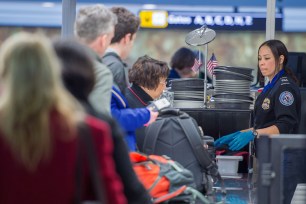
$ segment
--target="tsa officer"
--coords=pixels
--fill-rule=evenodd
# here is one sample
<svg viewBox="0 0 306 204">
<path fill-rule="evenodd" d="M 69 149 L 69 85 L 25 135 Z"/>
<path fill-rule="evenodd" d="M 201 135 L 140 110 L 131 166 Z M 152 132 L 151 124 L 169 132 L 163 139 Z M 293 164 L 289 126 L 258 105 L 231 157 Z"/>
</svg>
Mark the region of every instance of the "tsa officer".
<svg viewBox="0 0 306 204">
<path fill-rule="evenodd" d="M 284 44 L 278 40 L 268 40 L 259 47 L 258 54 L 258 66 L 261 74 L 269 79 L 268 83 L 264 88 L 262 92 L 255 101 L 254 112 L 255 119 L 253 128 L 236 132 L 222 137 L 215 141 L 215 146 L 219 147 L 224 144 L 228 145 L 230 150 L 234 151 L 242 149 L 245 146 L 258 135 L 263 134 L 293 134 L 297 133 L 300 118 L 301 106 L 301 97 L 298 85 L 297 86 L 298 81 L 290 69 L 286 67 L 288 59 L 288 51 Z"/>
</svg>

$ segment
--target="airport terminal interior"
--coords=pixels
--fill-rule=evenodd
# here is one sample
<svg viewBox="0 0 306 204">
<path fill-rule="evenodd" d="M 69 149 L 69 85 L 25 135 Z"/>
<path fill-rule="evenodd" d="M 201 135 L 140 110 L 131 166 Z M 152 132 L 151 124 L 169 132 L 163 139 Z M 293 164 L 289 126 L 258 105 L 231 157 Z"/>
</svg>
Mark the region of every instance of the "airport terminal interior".
<svg viewBox="0 0 306 204">
<path fill-rule="evenodd" d="M 140 80 L 135 72 L 132 83 L 126 83 L 126 92 L 119 90 L 115 76 L 113 86 L 108 88 L 111 99 L 110 113 L 105 120 L 114 120 L 118 126 L 112 125 L 107 126 L 112 135 L 121 130 L 124 138 L 129 136 L 131 130 L 136 136 L 137 150 L 127 150 L 130 145 L 124 145 L 126 157 L 122 158 L 134 169 L 132 173 L 150 198 L 146 203 L 171 203 L 262 204 L 306 204 L 306 198 L 306 0 L 258 0 L 254 1 L 236 0 L 195 0 L 191 1 L 177 0 L 4 0 L 0 0 L 0 51 L 8 39 L 21 32 L 32 33 L 42 33 L 52 42 L 75 37 L 77 28 L 73 26 L 81 9 L 102 3 L 107 8 L 124 7 L 139 19 L 139 26 L 129 53 L 121 62 L 125 68 L 125 80 L 130 80 L 142 56 L 151 64 L 153 60 L 158 68 L 167 67 L 166 76 L 160 76 L 162 72 L 137 70 Z M 114 160 L 112 172 L 118 176 L 122 193 L 112 192 L 104 182 L 103 197 L 98 203 L 119 203 L 144 204 L 144 201 L 134 201 L 126 194 L 133 193 L 124 182 L 134 182 L 122 177 L 117 165 L 118 155 L 108 152 L 110 159 Z M 173 56 L 181 47 L 192 51 L 192 66 L 188 66 L 195 75 L 185 78 L 173 65 Z M 113 114 L 113 99 L 119 96 L 118 103 L 124 101 L 120 110 L 131 110 L 131 115 L 137 114 L 133 110 L 144 109 L 150 112 L 146 122 L 127 132 L 125 126 L 133 126 L 143 116 L 123 118 L 123 114 Z M 1 114 L 8 112 L 3 109 L 2 91 L 10 85 L 5 78 L 7 71 L 4 57 L 0 55 L 0 102 L 0 120 L 6 119 Z M 75 199 L 60 200 L 62 195 L 44 192 L 43 184 L 39 195 L 32 194 L 30 200 L 23 203 L 38 202 L 41 198 L 50 196 L 57 197 L 50 203 L 77 203 Z M 157 81 L 155 92 L 161 85 L 163 89 L 157 98 L 150 97 L 149 106 L 139 93 L 149 94 L 152 87 L 150 80 Z M 153 164 L 159 164 L 159 172 L 166 171 L 149 185 L 149 172 L 144 175 L 138 172 L 154 168 Z M 1 159 L 1 154 L 6 155 L 7 147 L 2 144 L 7 139 L 2 132 L 7 133 L 4 124 L 0 122 L 0 164 L 10 159 Z M 0 175 L 0 202 L 16 203 L 1 191 L 6 185 L 1 179 L 5 177 Z M 168 194 L 156 193 L 153 189 L 160 186 L 160 180 L 168 182 Z M 262 63 L 274 58 L 273 73 Z M 144 105 L 133 107 L 128 98 L 132 96 Z M 41 176 L 37 180 L 28 178 L 24 179 L 33 186 L 45 177 Z M 15 197 L 26 198 L 21 187 Z M 92 173 L 90 163 L 81 174 Z M 175 69 L 179 77 L 172 78 L 167 76 Z M 7 192 L 12 191 L 8 195 L 14 195 L 14 186 L 10 185 Z M 97 185 L 94 178 L 89 183 L 93 183 L 91 190 L 96 189 Z M 270 58 L 264 53 L 263 48 L 268 48 L 268 52 L 272 53 Z M 140 133 L 147 136 L 139 143 L 138 138 Z M 105 47 L 106 53 L 116 51 L 111 47 Z M 159 155 L 162 159 L 156 160 L 148 155 Z M 89 200 L 100 193 L 89 193 Z M 17 176 L 23 176 L 17 164 Z M 186 118 L 190 119 L 190 123 L 181 123 Z M 97 56 L 103 65 L 103 55 Z M 187 53 L 179 57 L 187 60 Z M 61 179 L 65 180 L 65 175 L 58 173 Z M 191 181 L 184 177 L 191 173 Z M 163 158 L 170 167 L 164 167 Z M 295 82 L 289 72 L 296 76 Z M 13 177 L 12 183 L 18 183 L 13 180 L 20 177 Z M 52 167 L 52 171 L 57 171 L 56 167 Z M 285 71 L 285 66 L 292 71 Z M 1 171 L 4 175 L 10 172 Z M 45 171 L 38 167 L 37 171 Z M 99 79 L 95 74 L 97 84 Z M 99 200 L 97 195 L 93 200 Z M 131 91 L 130 96 L 125 93 Z M 9 181 L 10 176 L 4 181 Z"/>
</svg>

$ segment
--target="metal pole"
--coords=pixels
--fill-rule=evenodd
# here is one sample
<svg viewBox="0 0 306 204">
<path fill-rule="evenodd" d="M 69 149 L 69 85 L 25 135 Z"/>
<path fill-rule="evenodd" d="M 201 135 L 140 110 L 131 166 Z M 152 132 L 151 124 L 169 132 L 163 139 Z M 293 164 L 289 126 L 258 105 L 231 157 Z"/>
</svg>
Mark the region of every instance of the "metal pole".
<svg viewBox="0 0 306 204">
<path fill-rule="evenodd" d="M 275 37 L 275 14 L 276 0 L 267 0 L 267 5 L 266 22 L 266 40 L 274 39 Z"/>
<path fill-rule="evenodd" d="M 74 28 L 74 24 L 76 13 L 76 0 L 62 0 L 62 25 L 61 34 L 62 38 L 69 38 L 74 36 L 74 31 L 73 33 Z"/>
<path fill-rule="evenodd" d="M 207 108 L 207 65 L 208 49 L 208 43 L 207 43 L 203 46 L 205 46 L 205 50 L 204 65 L 204 108 Z"/>
</svg>

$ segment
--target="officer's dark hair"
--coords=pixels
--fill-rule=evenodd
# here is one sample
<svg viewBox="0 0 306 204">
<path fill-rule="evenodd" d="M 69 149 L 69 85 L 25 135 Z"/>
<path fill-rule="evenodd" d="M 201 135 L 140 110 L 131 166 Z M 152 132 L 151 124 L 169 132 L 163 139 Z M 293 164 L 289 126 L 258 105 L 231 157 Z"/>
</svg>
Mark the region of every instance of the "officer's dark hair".
<svg viewBox="0 0 306 204">
<path fill-rule="evenodd" d="M 281 54 L 282 55 L 284 56 L 283 64 L 283 68 L 288 75 L 295 81 L 295 83 L 299 84 L 299 80 L 297 78 L 291 70 L 291 69 L 287 67 L 288 57 L 288 51 L 284 43 L 279 40 L 272 39 L 274 40 L 269 40 L 261 44 L 258 50 L 258 54 L 259 56 L 259 51 L 261 47 L 266 46 L 270 48 L 275 59 L 276 65 L 280 65 L 279 64 Z M 276 67 L 276 71 L 278 74 L 280 68 L 279 66 Z M 260 71 L 259 72 L 260 77 L 263 77 Z M 259 63 L 258 65 L 258 71 L 259 69 Z"/>
<path fill-rule="evenodd" d="M 63 83 L 69 92 L 78 99 L 85 102 L 93 89 L 95 84 L 95 77 L 93 60 L 85 47 L 77 42 L 73 40 L 59 40 L 54 42 L 53 46 L 62 66 L 62 77 Z"/>
<path fill-rule="evenodd" d="M 112 7 L 111 10 L 114 14 L 116 14 L 118 22 L 115 26 L 115 29 L 114 36 L 111 41 L 111 44 L 114 43 L 120 42 L 120 40 L 130 33 L 132 39 L 133 33 L 134 35 L 137 31 L 139 27 L 140 23 L 139 17 L 138 17 L 124 7 Z"/>
<path fill-rule="evenodd" d="M 191 50 L 185 47 L 181 47 L 183 48 L 178 49 L 174 54 L 171 59 L 170 64 L 171 68 L 173 69 L 182 70 L 185 68 L 190 67 L 190 68 L 194 65 L 195 59 L 196 58 L 195 53 Z"/>
<path fill-rule="evenodd" d="M 166 62 L 160 61 L 152 58 L 146 55 L 145 56 L 139 57 L 132 67 L 128 72 L 129 80 L 130 83 L 134 83 L 138 85 L 146 88 L 150 90 L 156 90 L 158 87 L 160 83 L 160 79 L 164 78 L 165 79 L 168 77 L 170 70 Z"/>
</svg>

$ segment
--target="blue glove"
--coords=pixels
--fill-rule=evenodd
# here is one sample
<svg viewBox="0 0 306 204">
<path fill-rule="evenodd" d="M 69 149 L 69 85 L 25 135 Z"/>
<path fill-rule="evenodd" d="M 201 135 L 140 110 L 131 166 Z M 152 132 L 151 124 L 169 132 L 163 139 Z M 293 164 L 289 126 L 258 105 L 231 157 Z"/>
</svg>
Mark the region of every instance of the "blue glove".
<svg viewBox="0 0 306 204">
<path fill-rule="evenodd" d="M 239 131 L 236 132 L 231 134 L 229 134 L 225 136 L 223 136 L 218 139 L 214 142 L 214 146 L 217 147 L 219 147 L 223 145 L 223 144 L 227 144 L 232 141 L 235 137 L 237 135 L 241 132 Z"/>
<path fill-rule="evenodd" d="M 253 131 L 251 130 L 244 132 L 240 132 L 234 139 L 234 140 L 229 143 L 229 149 L 233 151 L 236 151 L 241 149 L 245 146 L 251 141 L 254 139 Z"/>
</svg>

